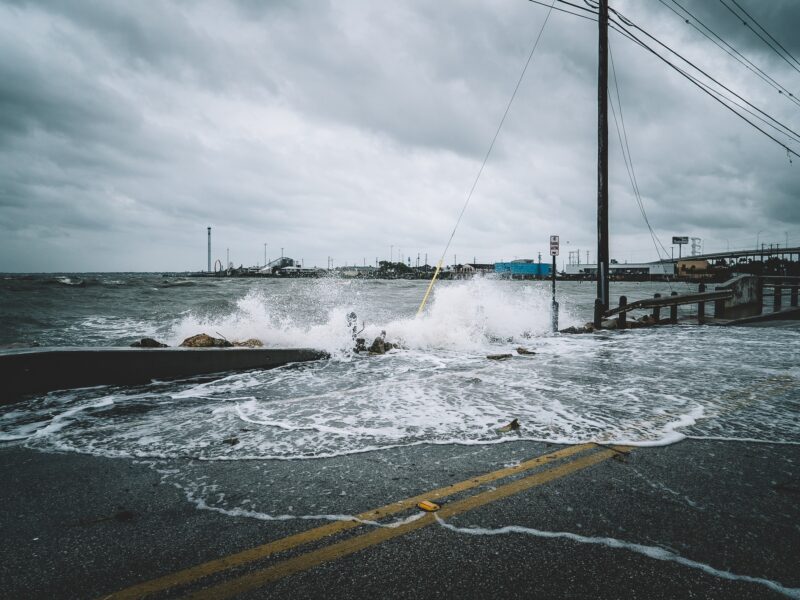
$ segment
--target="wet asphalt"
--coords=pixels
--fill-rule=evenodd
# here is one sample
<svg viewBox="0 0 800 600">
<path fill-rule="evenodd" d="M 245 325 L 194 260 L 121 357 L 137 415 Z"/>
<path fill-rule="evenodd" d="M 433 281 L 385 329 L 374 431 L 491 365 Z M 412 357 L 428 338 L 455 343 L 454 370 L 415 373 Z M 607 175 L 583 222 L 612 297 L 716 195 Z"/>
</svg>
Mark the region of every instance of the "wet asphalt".
<svg viewBox="0 0 800 600">
<path fill-rule="evenodd" d="M 495 529 L 514 525 L 526 530 L 498 535 L 478 535 L 433 524 L 323 564 L 316 564 L 241 595 L 246 598 L 764 598 L 800 597 L 800 446 L 700 440 L 688 440 L 666 447 L 636 449 L 565 476 L 446 519 L 459 528 Z M 187 496 L 187 482 L 204 481 L 225 493 L 228 506 L 242 506 L 245 499 L 261 513 L 302 515 L 358 513 L 564 448 L 558 445 L 520 441 L 481 446 L 423 445 L 308 461 L 267 460 L 202 462 L 190 459 L 151 462 L 35 451 L 17 445 L 0 448 L 0 533 L 0 598 L 99 598 L 138 583 L 323 525 L 328 521 L 299 519 L 270 521 L 200 509 Z M 151 597 L 180 597 L 372 531 L 375 526 L 364 525 Z M 451 498 L 451 502 L 501 486 L 534 472 L 486 484 Z M 579 537 L 545 537 L 535 531 L 569 533 Z M 642 553 L 612 540 L 650 549 Z M 654 551 L 674 560 L 660 560 L 645 553 Z"/>
</svg>

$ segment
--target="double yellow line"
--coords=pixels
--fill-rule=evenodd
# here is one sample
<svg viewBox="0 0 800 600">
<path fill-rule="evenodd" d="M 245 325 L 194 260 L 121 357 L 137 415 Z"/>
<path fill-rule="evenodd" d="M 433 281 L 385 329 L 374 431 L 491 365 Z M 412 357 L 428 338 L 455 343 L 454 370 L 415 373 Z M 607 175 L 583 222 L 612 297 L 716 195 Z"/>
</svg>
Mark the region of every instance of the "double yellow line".
<svg viewBox="0 0 800 600">
<path fill-rule="evenodd" d="M 106 597 L 116 599 L 142 598 L 155 593 L 189 585 L 203 578 L 284 552 L 363 525 L 360 521 L 374 521 L 415 508 L 420 501 L 441 499 L 495 481 L 523 473 L 577 454 L 587 454 L 580 457 L 514 480 L 507 484 L 463 499 L 445 504 L 438 513 L 443 518 L 451 517 L 560 478 L 599 463 L 617 454 L 630 451 L 630 447 L 618 446 L 589 453 L 599 447 L 593 444 L 583 444 L 569 447 L 505 468 L 356 515 L 355 520 L 334 522 L 272 542 L 129 587 Z M 349 555 L 369 547 L 406 534 L 434 523 L 436 518 L 430 513 L 421 518 L 390 528 L 382 527 L 309 552 L 200 590 L 187 596 L 196 599 L 227 598 L 253 590 L 288 576 Z"/>
</svg>

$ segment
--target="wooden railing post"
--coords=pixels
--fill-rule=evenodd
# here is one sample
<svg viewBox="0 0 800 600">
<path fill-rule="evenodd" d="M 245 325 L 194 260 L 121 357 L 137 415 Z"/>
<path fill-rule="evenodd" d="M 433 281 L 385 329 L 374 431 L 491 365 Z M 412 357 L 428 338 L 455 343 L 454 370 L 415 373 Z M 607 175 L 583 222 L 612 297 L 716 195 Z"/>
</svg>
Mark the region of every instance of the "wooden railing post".
<svg viewBox="0 0 800 600">
<path fill-rule="evenodd" d="M 594 305 L 594 328 L 599 330 L 602 326 L 602 322 L 604 309 L 602 299 L 596 297 Z"/>
<path fill-rule="evenodd" d="M 654 307 L 653 310 L 652 317 L 656 324 L 659 322 L 660 318 L 660 307 Z M 656 299 L 661 297 L 661 293 L 655 293 L 654 296 Z"/>
<path fill-rule="evenodd" d="M 698 324 L 703 324 L 705 319 L 705 302 L 698 302 Z M 706 291 L 706 286 L 704 283 L 700 283 L 698 292 L 703 293 Z"/>
<path fill-rule="evenodd" d="M 714 306 L 714 317 L 717 319 L 725 319 L 725 299 L 716 300 Z"/>
<path fill-rule="evenodd" d="M 621 310 L 618 316 L 617 323 L 617 329 L 626 329 L 626 317 L 627 313 L 623 310 L 627 304 L 627 297 L 623 295 L 624 296 L 620 296 L 619 302 L 619 306 Z"/>
<path fill-rule="evenodd" d="M 670 322 L 674 324 L 677 322 L 678 308 L 678 304 L 674 304 L 670 306 Z M 675 291 L 671 291 L 671 296 L 676 296 L 679 294 Z"/>
<path fill-rule="evenodd" d="M 780 284 L 776 283 L 774 285 L 773 312 L 777 312 L 781 310 L 782 296 L 782 292 L 783 290 Z"/>
</svg>

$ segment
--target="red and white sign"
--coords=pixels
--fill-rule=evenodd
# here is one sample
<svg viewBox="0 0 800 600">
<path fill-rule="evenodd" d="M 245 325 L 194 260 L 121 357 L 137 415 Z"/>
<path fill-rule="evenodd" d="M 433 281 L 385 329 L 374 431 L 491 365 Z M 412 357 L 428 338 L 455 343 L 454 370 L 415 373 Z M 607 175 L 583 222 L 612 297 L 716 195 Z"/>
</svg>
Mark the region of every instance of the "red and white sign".
<svg viewBox="0 0 800 600">
<path fill-rule="evenodd" d="M 559 235 L 550 235 L 550 256 L 559 256 Z"/>
</svg>

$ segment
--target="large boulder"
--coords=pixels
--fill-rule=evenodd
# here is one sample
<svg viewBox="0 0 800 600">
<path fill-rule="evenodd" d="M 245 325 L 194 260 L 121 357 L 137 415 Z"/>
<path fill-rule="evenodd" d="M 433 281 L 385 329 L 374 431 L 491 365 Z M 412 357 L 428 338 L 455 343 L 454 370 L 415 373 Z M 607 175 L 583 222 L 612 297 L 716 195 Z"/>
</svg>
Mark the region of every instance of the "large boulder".
<svg viewBox="0 0 800 600">
<path fill-rule="evenodd" d="M 233 345 L 227 340 L 219 338 L 215 338 L 204 333 L 203 333 L 187 338 L 179 345 L 182 347 L 203 348 L 210 347 L 232 347 Z"/>
</svg>

